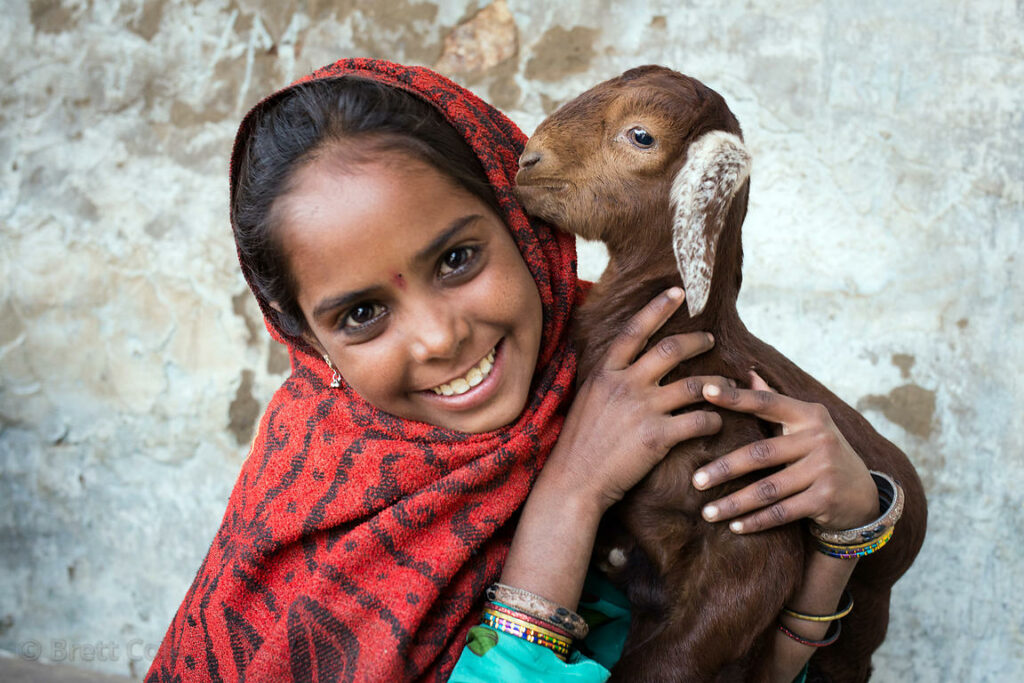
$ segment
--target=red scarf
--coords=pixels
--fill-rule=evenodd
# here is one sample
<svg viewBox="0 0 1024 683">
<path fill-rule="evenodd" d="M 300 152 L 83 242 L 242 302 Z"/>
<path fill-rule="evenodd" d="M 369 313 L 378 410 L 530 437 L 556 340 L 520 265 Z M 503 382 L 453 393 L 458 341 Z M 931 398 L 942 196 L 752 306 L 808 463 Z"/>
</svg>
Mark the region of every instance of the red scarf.
<svg viewBox="0 0 1024 683">
<path fill-rule="evenodd" d="M 536 282 L 543 305 L 543 337 L 530 400 L 517 422 L 487 434 L 466 434 L 391 416 L 369 405 L 347 387 L 329 388 L 331 373 L 309 347 L 268 325 L 273 336 L 288 345 L 293 371 L 269 404 L 214 541 L 169 629 L 145 680 L 359 681 L 446 680 L 461 651 L 466 630 L 477 621 L 485 587 L 499 577 L 519 509 L 557 437 L 572 390 L 576 365 L 566 330 L 579 295 L 573 239 L 527 218 L 513 196 L 512 187 L 525 137 L 511 121 L 471 93 L 427 69 L 363 59 L 347 59 L 324 68 L 302 80 L 355 75 L 403 89 L 435 105 L 475 151 L 485 169 L 510 230 Z M 277 92 L 256 106 L 243 120 L 234 145 L 232 169 L 258 112 L 282 94 Z"/>
</svg>

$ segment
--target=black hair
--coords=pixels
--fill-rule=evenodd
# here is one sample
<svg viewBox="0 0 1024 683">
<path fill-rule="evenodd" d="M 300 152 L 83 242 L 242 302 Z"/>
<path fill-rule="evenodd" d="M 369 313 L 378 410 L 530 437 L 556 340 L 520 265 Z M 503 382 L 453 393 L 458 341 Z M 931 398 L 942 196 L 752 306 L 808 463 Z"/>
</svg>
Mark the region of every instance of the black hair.
<svg viewBox="0 0 1024 683">
<path fill-rule="evenodd" d="M 232 224 L 239 255 L 252 287 L 265 303 L 275 302 L 275 309 L 263 308 L 284 334 L 298 338 L 310 328 L 296 300 L 294 284 L 277 230 L 275 200 L 288 193 L 295 172 L 324 152 L 339 149 L 343 162 L 355 165 L 371 160 L 379 152 L 400 152 L 427 163 L 502 215 L 481 163 L 469 145 L 432 104 L 402 90 L 361 78 L 349 76 L 305 82 L 289 89 L 258 112 L 239 159 L 231 205 Z"/>
</svg>

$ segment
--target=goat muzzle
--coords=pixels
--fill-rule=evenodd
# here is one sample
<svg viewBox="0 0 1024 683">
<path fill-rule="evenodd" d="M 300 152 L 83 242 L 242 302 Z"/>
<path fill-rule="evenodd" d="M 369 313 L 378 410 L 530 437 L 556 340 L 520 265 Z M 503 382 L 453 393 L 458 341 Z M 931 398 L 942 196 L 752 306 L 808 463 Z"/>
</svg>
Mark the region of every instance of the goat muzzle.
<svg viewBox="0 0 1024 683">
<path fill-rule="evenodd" d="M 519 169 L 524 170 L 537 164 L 542 159 L 542 153 L 535 151 L 524 151 L 519 160 Z"/>
</svg>

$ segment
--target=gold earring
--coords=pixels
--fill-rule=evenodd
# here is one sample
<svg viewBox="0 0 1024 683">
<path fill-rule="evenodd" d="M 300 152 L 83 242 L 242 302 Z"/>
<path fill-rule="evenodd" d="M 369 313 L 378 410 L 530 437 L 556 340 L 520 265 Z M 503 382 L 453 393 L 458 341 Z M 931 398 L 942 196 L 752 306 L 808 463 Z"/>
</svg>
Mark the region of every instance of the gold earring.
<svg viewBox="0 0 1024 683">
<path fill-rule="evenodd" d="M 329 386 L 336 389 L 341 387 L 341 378 L 340 374 L 333 365 L 328 355 L 324 354 L 323 356 L 324 360 L 333 374 L 332 379 Z"/>
</svg>

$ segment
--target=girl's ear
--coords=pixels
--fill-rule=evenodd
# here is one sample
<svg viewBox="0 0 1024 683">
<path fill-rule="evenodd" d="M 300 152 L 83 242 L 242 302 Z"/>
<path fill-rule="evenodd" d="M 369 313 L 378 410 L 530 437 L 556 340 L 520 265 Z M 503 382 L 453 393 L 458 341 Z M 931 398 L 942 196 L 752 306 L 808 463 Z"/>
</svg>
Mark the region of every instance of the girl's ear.
<svg viewBox="0 0 1024 683">
<path fill-rule="evenodd" d="M 673 216 L 673 247 L 686 294 L 686 302 L 691 318 L 702 312 L 707 303 L 710 291 L 716 250 L 732 198 L 749 176 L 751 157 L 738 136 L 722 131 L 710 131 L 692 142 L 687 150 L 687 160 L 674 178 L 671 193 Z"/>
</svg>

